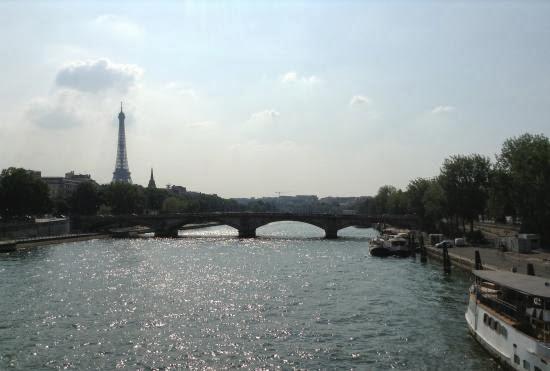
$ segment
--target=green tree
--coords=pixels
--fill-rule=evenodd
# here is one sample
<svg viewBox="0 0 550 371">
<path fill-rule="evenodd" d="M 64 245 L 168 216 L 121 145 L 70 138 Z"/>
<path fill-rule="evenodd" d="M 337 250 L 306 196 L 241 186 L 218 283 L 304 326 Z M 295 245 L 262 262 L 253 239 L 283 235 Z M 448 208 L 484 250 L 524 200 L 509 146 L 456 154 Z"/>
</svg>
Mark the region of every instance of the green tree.
<svg viewBox="0 0 550 371">
<path fill-rule="evenodd" d="M 477 154 L 459 155 L 452 156 L 444 161 L 439 179 L 445 194 L 450 214 L 462 219 L 463 227 L 465 221 L 469 221 L 471 231 L 473 231 L 473 222 L 479 215 L 484 213 L 486 206 L 488 195 L 489 176 L 491 171 L 491 165 L 490 161 L 487 157 Z"/>
<path fill-rule="evenodd" d="M 170 213 L 175 213 L 189 211 L 190 205 L 191 204 L 187 201 L 178 197 L 172 196 L 170 196 L 163 200 L 162 209 L 163 212 Z"/>
<path fill-rule="evenodd" d="M 403 190 L 399 189 L 393 192 L 388 195 L 387 206 L 387 213 L 398 215 L 409 214 L 408 202 L 409 204 L 407 193 L 402 191 Z"/>
<path fill-rule="evenodd" d="M 513 190 L 512 185 L 512 180 L 509 172 L 501 168 L 497 165 L 492 171 L 490 175 L 488 193 L 487 214 L 498 222 L 505 222 L 505 217 L 510 216 L 514 217 L 517 215 L 512 197 Z"/>
<path fill-rule="evenodd" d="M 103 202 L 105 205 L 111 208 L 113 214 L 132 214 L 134 213 L 141 214 L 144 209 L 146 201 L 143 187 L 137 185 L 115 182 L 102 187 L 101 194 Z"/>
<path fill-rule="evenodd" d="M 389 213 L 390 205 L 389 201 L 393 194 L 397 192 L 396 187 L 389 185 L 385 185 L 380 187 L 373 201 L 373 214 L 377 214 L 379 215 Z"/>
<path fill-rule="evenodd" d="M 497 168 L 509 175 L 511 193 L 510 197 L 516 210 L 522 221 L 522 230 L 540 233 L 546 241 L 550 241 L 550 143 L 548 138 L 543 135 L 524 134 L 518 137 L 511 138 L 505 141 L 500 154 L 497 158 Z"/>
<path fill-rule="evenodd" d="M 409 182 L 407 189 L 409 205 L 409 209 L 411 213 L 417 215 L 422 220 L 425 216 L 425 211 L 423 199 L 426 191 L 430 185 L 430 180 L 423 178 L 417 178 Z"/>
<path fill-rule="evenodd" d="M 56 198 L 52 200 L 52 212 L 56 215 L 61 215 L 69 213 L 71 207 L 68 202 L 67 199 L 63 198 Z"/>
<path fill-rule="evenodd" d="M 448 216 L 447 212 L 445 192 L 436 178 L 428 181 L 426 188 L 422 197 L 422 205 L 424 212 L 424 221 L 425 227 L 429 229 L 436 228 L 443 217 Z"/>
<path fill-rule="evenodd" d="M 146 208 L 150 210 L 158 211 L 162 210 L 164 201 L 168 197 L 168 193 L 165 189 L 151 188 L 145 189 L 146 204 Z"/>
<path fill-rule="evenodd" d="M 49 190 L 47 184 L 42 181 L 39 177 L 24 169 L 11 167 L 3 170 L 0 176 L 0 213 L 5 217 L 42 214 L 48 212 L 51 208 L 51 202 L 49 196 Z"/>
<path fill-rule="evenodd" d="M 91 182 L 83 182 L 77 186 L 75 192 L 71 195 L 70 202 L 72 212 L 77 214 L 84 215 L 95 215 L 99 208 L 101 201 L 98 190 L 96 185 Z"/>
</svg>

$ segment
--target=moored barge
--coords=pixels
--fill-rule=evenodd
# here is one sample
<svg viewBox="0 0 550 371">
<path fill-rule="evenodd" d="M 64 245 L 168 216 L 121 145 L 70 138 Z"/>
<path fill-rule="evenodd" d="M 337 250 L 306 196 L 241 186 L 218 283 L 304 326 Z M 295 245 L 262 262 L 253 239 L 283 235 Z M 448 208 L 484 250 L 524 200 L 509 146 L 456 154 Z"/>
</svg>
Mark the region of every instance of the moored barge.
<svg viewBox="0 0 550 371">
<path fill-rule="evenodd" d="M 475 280 L 470 289 L 468 308 L 465 315 L 469 330 L 476 340 L 490 353 L 504 365 L 511 369 L 537 371 L 550 370 L 550 282 L 544 278 L 503 271 L 473 270 Z"/>
</svg>

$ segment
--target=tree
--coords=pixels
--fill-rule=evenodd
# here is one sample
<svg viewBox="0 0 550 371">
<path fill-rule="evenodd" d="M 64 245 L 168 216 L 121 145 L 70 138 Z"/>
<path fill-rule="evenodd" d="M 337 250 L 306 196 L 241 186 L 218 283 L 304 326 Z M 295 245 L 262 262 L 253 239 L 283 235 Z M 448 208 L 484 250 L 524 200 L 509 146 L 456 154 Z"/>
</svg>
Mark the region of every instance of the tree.
<svg viewBox="0 0 550 371">
<path fill-rule="evenodd" d="M 101 201 L 98 190 L 95 184 L 91 182 L 84 182 L 79 184 L 70 199 L 70 203 L 73 214 L 74 213 L 82 215 L 95 215 L 99 208 Z"/>
<path fill-rule="evenodd" d="M 440 185 L 436 179 L 417 178 L 409 182 L 407 189 L 408 208 L 410 212 L 418 217 L 422 229 L 426 229 L 433 230 L 444 215 L 444 208 L 445 204 L 444 199 L 444 193 Z"/>
<path fill-rule="evenodd" d="M 495 220 L 499 222 L 505 222 L 506 216 L 510 216 L 515 217 L 517 214 L 515 210 L 514 204 L 511 196 L 513 192 L 512 184 L 512 180 L 509 172 L 501 168 L 497 164 L 490 174 L 488 193 L 487 214 Z"/>
<path fill-rule="evenodd" d="M 473 222 L 477 217 L 485 211 L 488 195 L 489 176 L 491 171 L 491 165 L 490 161 L 487 157 L 477 154 L 469 155 L 456 155 L 449 158 L 445 159 L 441 169 L 440 180 L 441 185 L 445 193 L 450 214 L 462 219 L 463 229 L 465 221 L 469 221 L 471 231 L 473 231 Z"/>
<path fill-rule="evenodd" d="M 430 180 L 423 178 L 417 178 L 409 182 L 407 189 L 409 205 L 408 206 L 411 212 L 416 215 L 422 220 L 425 216 L 425 211 L 423 199 L 426 191 L 430 185 Z"/>
<path fill-rule="evenodd" d="M 189 202 L 186 201 L 180 198 L 174 196 L 170 196 L 163 200 L 162 209 L 163 212 L 170 213 L 184 212 L 189 210 Z"/>
<path fill-rule="evenodd" d="M 159 211 L 163 208 L 163 204 L 165 200 L 168 196 L 168 192 L 164 189 L 150 188 L 145 189 L 146 204 L 146 208 L 150 210 Z"/>
<path fill-rule="evenodd" d="M 59 197 L 52 200 L 52 211 L 55 215 L 59 215 L 68 214 L 71 208 L 66 198 L 64 198 Z"/>
<path fill-rule="evenodd" d="M 391 195 L 397 192 L 396 187 L 389 185 L 385 185 L 380 187 L 373 201 L 373 214 L 379 215 L 389 213 L 389 202 Z"/>
<path fill-rule="evenodd" d="M 505 141 L 500 154 L 497 158 L 497 168 L 509 175 L 510 187 L 511 191 L 510 196 L 515 209 L 521 218 L 523 231 L 539 232 L 546 241 L 550 240 L 550 143 L 548 138 L 543 135 L 524 134 L 518 137 L 511 138 Z"/>
<path fill-rule="evenodd" d="M 408 204 L 409 202 L 407 193 L 402 191 L 403 190 L 399 189 L 394 192 L 390 193 L 388 196 L 387 204 L 387 208 L 386 212 L 391 214 L 400 215 L 407 214 L 409 213 Z"/>
<path fill-rule="evenodd" d="M 125 183 L 115 182 L 102 187 L 101 196 L 104 204 L 111 208 L 113 214 L 131 214 L 136 213 L 141 214 L 143 211 L 146 203 L 143 187 Z"/>
<path fill-rule="evenodd" d="M 424 226 L 430 228 L 436 228 L 443 217 L 447 216 L 446 211 L 447 210 L 445 193 L 438 180 L 436 178 L 428 181 L 426 188 L 422 197 L 422 207 L 424 211 Z"/>
<path fill-rule="evenodd" d="M 15 168 L 11 167 L 2 171 L 0 178 L 0 212 L 3 216 L 8 217 L 42 214 L 48 212 L 51 208 L 51 202 L 49 196 L 49 190 L 47 184 L 42 181 L 40 177 L 22 168 Z"/>
</svg>

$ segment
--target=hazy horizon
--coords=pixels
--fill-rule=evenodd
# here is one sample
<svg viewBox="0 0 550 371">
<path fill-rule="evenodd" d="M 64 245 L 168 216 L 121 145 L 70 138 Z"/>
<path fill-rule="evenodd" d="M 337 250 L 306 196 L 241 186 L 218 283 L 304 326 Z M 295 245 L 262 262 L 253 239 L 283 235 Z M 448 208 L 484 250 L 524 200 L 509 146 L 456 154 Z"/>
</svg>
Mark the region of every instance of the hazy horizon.
<svg viewBox="0 0 550 371">
<path fill-rule="evenodd" d="M 411 178 L 436 176 L 444 159 L 453 154 L 480 153 L 494 158 L 504 139 L 527 132 L 550 135 L 550 2 L 351 2 L 211 3 L 4 2 L 0 3 L 0 63 L 3 79 L 0 89 L 0 169 L 15 166 L 42 171 L 43 176 L 61 176 L 70 170 L 90 174 L 99 183 L 109 183 L 114 169 L 120 101 L 124 102 L 129 169 L 134 183 L 146 185 L 153 166 L 157 187 L 174 184 L 193 190 L 228 197 L 277 196 L 276 192 L 328 196 L 373 195 L 382 184 L 404 187 Z"/>
</svg>

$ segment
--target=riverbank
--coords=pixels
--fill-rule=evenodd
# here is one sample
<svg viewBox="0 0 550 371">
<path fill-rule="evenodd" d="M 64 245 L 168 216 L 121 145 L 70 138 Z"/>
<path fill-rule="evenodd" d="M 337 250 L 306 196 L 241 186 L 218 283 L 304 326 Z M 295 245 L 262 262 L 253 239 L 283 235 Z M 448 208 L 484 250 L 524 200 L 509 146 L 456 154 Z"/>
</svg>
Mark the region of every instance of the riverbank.
<svg viewBox="0 0 550 371">
<path fill-rule="evenodd" d="M 525 254 L 513 252 L 504 252 L 495 248 L 483 247 L 455 247 L 448 250 L 453 266 L 466 270 L 470 270 L 474 269 L 475 263 L 475 250 L 479 251 L 481 259 L 484 269 L 510 271 L 515 267 L 518 273 L 527 273 L 527 263 L 533 264 L 536 275 L 541 277 L 550 278 L 550 253 L 539 251 L 535 251 L 529 254 Z M 426 248 L 429 257 L 438 260 L 442 260 L 443 249 L 439 249 L 428 245 Z"/>
<path fill-rule="evenodd" d="M 7 243 L 14 244 L 16 249 L 24 249 L 34 247 L 61 243 L 79 241 L 84 241 L 94 239 L 108 238 L 109 235 L 98 233 L 82 233 L 80 234 L 70 234 L 54 236 L 40 237 L 21 239 L 14 240 L 10 241 L 2 241 L 3 243 Z"/>
<path fill-rule="evenodd" d="M 14 251 L 18 249 L 23 249 L 47 245 L 69 242 L 84 241 L 94 239 L 103 239 L 113 237 L 109 234 L 101 233 L 77 233 L 73 234 L 66 234 L 54 236 L 34 237 L 30 238 L 7 240 L 0 241 L 2 245 L 0 248 L 0 253 L 4 253 Z M 221 223 L 211 222 L 213 223 L 192 224 L 181 227 L 180 230 L 189 230 L 206 228 L 218 225 Z"/>
</svg>

